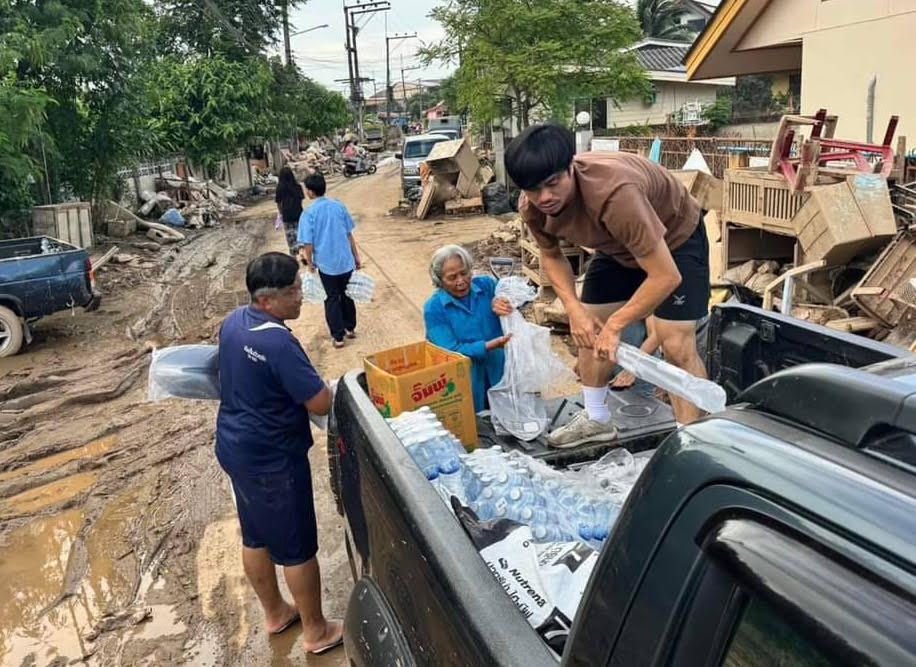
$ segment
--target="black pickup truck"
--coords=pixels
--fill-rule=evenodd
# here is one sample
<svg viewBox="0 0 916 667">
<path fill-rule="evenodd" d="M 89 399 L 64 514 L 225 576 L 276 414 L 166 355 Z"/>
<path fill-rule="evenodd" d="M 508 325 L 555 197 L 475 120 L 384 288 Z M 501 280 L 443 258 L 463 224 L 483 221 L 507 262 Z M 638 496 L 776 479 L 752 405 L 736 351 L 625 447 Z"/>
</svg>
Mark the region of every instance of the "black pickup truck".
<svg viewBox="0 0 916 667">
<path fill-rule="evenodd" d="M 707 361 L 710 376 L 728 390 L 730 408 L 676 431 L 662 404 L 651 405 L 624 394 L 614 394 L 615 419 L 623 426 L 618 444 L 634 452 L 657 448 L 626 502 L 596 564 L 559 658 L 544 644 L 491 574 L 466 534 L 369 400 L 363 374 L 353 371 L 339 381 L 328 442 L 333 484 L 345 522 L 346 544 L 355 586 L 347 609 L 345 647 L 351 665 L 612 665 L 626 667 L 645 665 L 916 665 L 916 358 L 902 350 L 746 306 L 726 304 L 711 315 Z M 600 456 L 609 446 L 553 453 L 536 442 L 530 452 L 558 468 Z M 481 421 L 481 444 L 518 445 L 499 438 Z"/>
</svg>

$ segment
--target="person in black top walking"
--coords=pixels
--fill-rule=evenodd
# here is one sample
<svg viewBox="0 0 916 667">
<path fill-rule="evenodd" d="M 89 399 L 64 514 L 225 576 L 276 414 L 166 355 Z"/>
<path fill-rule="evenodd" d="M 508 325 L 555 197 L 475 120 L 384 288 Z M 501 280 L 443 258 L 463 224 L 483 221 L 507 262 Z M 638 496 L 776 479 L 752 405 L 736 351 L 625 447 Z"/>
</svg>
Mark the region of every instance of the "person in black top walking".
<svg viewBox="0 0 916 667">
<path fill-rule="evenodd" d="M 298 222 L 303 211 L 302 204 L 304 197 L 304 192 L 301 186 L 296 180 L 295 175 L 289 167 L 284 167 L 279 171 L 277 188 L 275 196 L 278 211 L 284 225 L 286 238 L 290 254 L 296 256 L 298 252 Z"/>
</svg>

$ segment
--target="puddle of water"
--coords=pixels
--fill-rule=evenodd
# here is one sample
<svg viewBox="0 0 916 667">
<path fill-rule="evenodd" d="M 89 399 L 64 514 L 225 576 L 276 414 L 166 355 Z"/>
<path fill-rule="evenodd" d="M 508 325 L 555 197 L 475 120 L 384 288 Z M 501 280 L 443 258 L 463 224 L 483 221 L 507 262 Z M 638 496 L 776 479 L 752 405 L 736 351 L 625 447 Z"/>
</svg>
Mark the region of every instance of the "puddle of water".
<svg viewBox="0 0 916 667">
<path fill-rule="evenodd" d="M 136 626 L 132 632 L 133 636 L 139 639 L 158 639 L 187 632 L 184 622 L 180 621 L 174 608 L 170 604 L 150 605 L 151 613 L 150 618 Z"/>
<path fill-rule="evenodd" d="M 80 510 L 72 509 L 45 520 L 36 521 L 12 533 L 9 542 L 0 552 L 0 664 L 20 664 L 33 651 L 39 664 L 45 664 L 59 654 L 77 658 L 83 653 L 79 630 L 85 631 L 89 621 L 85 600 L 78 596 L 68 599 L 46 614 L 40 613 L 59 597 L 64 579 L 68 556 L 83 522 Z"/>
<path fill-rule="evenodd" d="M 23 492 L 5 499 L 0 505 L 0 521 L 39 512 L 49 507 L 60 504 L 75 497 L 92 487 L 99 475 L 95 472 L 83 472 Z"/>
<path fill-rule="evenodd" d="M 115 436 L 110 436 L 89 443 L 79 447 L 42 458 L 22 467 L 0 473 L 0 483 L 13 479 L 45 471 L 79 459 L 96 457 L 106 453 L 114 447 L 118 440 Z"/>
<path fill-rule="evenodd" d="M 75 508 L 35 520 L 11 532 L 0 552 L 0 664 L 20 664 L 30 653 L 35 655 L 37 664 L 46 664 L 56 657 L 79 658 L 88 646 L 82 639 L 106 612 L 125 608 L 132 603 L 139 574 L 139 556 L 132 552 L 128 536 L 142 518 L 149 490 L 132 490 L 113 498 L 94 523 L 85 539 L 85 554 L 89 566 L 75 593 L 46 613 L 42 614 L 61 595 L 69 556 L 85 520 L 80 510 Z M 184 627 L 164 607 L 154 608 L 153 621 L 137 628 L 152 636 L 184 632 Z"/>
<path fill-rule="evenodd" d="M 113 498 L 93 524 L 86 540 L 86 548 L 89 567 L 82 585 L 91 593 L 93 600 L 99 608 L 123 608 L 131 604 L 138 575 L 139 557 L 132 552 L 129 536 L 134 523 L 141 520 L 142 510 L 147 505 L 140 499 L 147 496 L 138 490 L 132 490 Z"/>
</svg>

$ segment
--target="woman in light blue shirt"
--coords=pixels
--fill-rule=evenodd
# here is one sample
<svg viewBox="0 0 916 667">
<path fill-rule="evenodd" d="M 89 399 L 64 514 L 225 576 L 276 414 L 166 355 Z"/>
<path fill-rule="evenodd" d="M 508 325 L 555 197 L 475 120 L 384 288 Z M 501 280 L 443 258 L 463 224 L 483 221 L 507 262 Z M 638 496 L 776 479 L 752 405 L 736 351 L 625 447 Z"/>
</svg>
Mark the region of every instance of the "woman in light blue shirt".
<svg viewBox="0 0 916 667">
<path fill-rule="evenodd" d="M 512 307 L 507 300 L 495 297 L 496 280 L 488 276 L 472 276 L 473 261 L 467 250 L 458 245 L 448 245 L 436 251 L 430 264 L 430 275 L 436 290 L 423 307 L 427 339 L 437 346 L 460 353 L 472 360 L 472 386 L 475 412 L 487 409 L 487 390 L 502 379 L 505 363 L 504 348 L 510 337 L 503 335 L 499 317 L 512 313 Z"/>
</svg>

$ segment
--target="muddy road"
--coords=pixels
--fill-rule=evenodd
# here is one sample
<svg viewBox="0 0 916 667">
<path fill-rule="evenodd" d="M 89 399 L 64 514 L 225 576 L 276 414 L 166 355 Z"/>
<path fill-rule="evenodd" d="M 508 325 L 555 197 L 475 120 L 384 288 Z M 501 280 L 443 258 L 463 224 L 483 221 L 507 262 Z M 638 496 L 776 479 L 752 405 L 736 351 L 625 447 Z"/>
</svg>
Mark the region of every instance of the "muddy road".
<svg viewBox="0 0 916 667">
<path fill-rule="evenodd" d="M 216 403 L 189 401 L 145 402 L 149 350 L 152 346 L 213 341 L 223 316 L 246 301 L 244 264 L 258 252 L 286 249 L 282 234 L 273 230 L 274 204 L 264 201 L 221 227 L 199 231 L 183 244 L 154 252 L 118 243 L 134 260 L 107 266 L 98 279 L 106 296 L 98 313 L 61 313 L 37 324 L 34 343 L 24 354 L 0 361 L 0 665 L 129 664 L 343 665 L 343 650 L 318 658 L 304 656 L 296 629 L 267 639 L 259 606 L 240 568 L 240 538 L 228 485 L 213 455 Z M 447 242 L 469 243 L 485 237 L 497 223 L 487 217 L 421 222 L 387 214 L 399 199 L 397 169 L 389 166 L 377 175 L 338 184 L 330 194 L 350 206 L 365 266 L 378 282 L 375 302 L 359 308 L 358 338 L 340 350 L 333 349 L 323 321 L 323 307 L 305 304 L 300 319 L 291 325 L 323 376 L 332 379 L 359 365 L 367 353 L 423 338 L 422 305 L 431 291 L 426 266 L 433 249 Z M 342 617 L 351 586 L 342 533 L 328 484 L 323 434 L 317 430 L 311 456 L 320 529 L 320 552 L 326 613 Z"/>
</svg>

